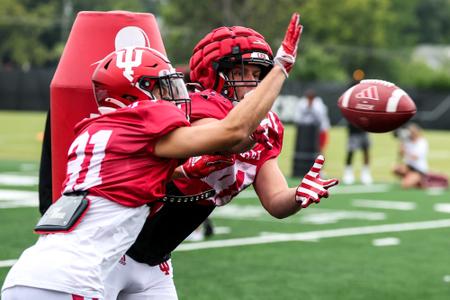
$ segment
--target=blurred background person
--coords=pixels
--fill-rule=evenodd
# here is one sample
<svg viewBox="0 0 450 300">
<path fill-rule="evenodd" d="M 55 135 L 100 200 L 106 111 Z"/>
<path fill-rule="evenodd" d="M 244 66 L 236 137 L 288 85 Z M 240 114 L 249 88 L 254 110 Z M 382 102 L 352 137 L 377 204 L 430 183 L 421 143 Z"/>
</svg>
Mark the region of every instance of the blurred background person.
<svg viewBox="0 0 450 300">
<path fill-rule="evenodd" d="M 299 125 L 313 125 L 318 126 L 319 130 L 318 136 L 319 146 L 319 150 L 322 154 L 323 152 L 328 140 L 328 132 L 330 128 L 330 121 L 328 115 L 328 108 L 324 103 L 321 97 L 317 96 L 314 89 L 308 89 L 305 93 L 304 97 L 300 98 L 295 110 L 294 122 Z"/>
<path fill-rule="evenodd" d="M 373 181 L 371 174 L 370 167 L 370 148 L 371 144 L 369 134 L 365 131 L 355 126 L 350 123 L 347 123 L 347 127 L 348 139 L 344 173 L 342 178 L 344 184 L 353 184 L 355 181 L 353 166 L 352 167 L 354 152 L 360 149 L 363 154 L 363 165 L 361 169 L 360 177 L 361 183 L 366 184 L 371 184 Z"/>
<path fill-rule="evenodd" d="M 401 184 L 402 188 L 409 188 L 422 187 L 421 184 L 422 180 L 426 175 L 428 171 L 428 164 L 427 160 L 428 150 L 428 143 L 423 134 L 421 128 L 416 124 L 412 123 L 405 128 L 398 131 L 398 135 L 400 142 L 399 156 L 402 160 L 402 162 L 394 168 L 394 174 L 401 178 Z"/>
<path fill-rule="evenodd" d="M 321 153 L 323 154 L 328 140 L 328 134 L 330 127 L 330 122 L 328 114 L 328 109 L 321 98 L 317 96 L 314 89 L 307 89 L 303 97 L 298 102 L 295 108 L 295 112 L 293 120 L 296 125 L 297 131 L 293 175 L 300 177 L 304 175 L 311 166 L 316 156 Z"/>
</svg>

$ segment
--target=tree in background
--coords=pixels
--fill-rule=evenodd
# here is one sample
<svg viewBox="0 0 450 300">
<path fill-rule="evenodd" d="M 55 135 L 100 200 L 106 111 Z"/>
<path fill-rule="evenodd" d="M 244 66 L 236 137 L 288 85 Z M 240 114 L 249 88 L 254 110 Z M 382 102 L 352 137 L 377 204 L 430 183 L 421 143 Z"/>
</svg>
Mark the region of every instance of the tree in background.
<svg viewBox="0 0 450 300">
<path fill-rule="evenodd" d="M 448 20 L 450 20 L 450 0 L 435 0 L 427 1 L 417 0 L 405 1 L 383 0 L 344 0 L 340 1 L 328 0 L 293 1 L 223 0 L 196 1 L 172 0 L 162 2 L 160 8 L 160 16 L 163 21 L 163 34 L 169 54 L 176 62 L 187 63 L 187 58 L 196 41 L 212 28 L 219 26 L 242 25 L 252 27 L 263 33 L 271 45 L 276 44 L 282 38 L 275 33 L 280 32 L 287 11 L 300 11 L 305 28 L 300 53 L 302 58 L 296 66 L 291 76 L 308 80 L 347 81 L 355 69 L 363 69 L 368 76 L 382 78 L 400 83 L 416 84 L 417 80 L 408 76 L 411 66 L 411 51 L 418 43 L 429 42 L 430 36 L 435 38 L 434 43 L 450 43 Z M 425 34 L 422 23 L 428 32 L 433 30 L 434 34 Z M 440 16 L 432 22 L 434 14 Z M 427 67 L 422 64 L 419 69 L 423 70 Z"/>
<path fill-rule="evenodd" d="M 162 2 L 159 8 L 159 14 L 162 20 L 162 27 L 163 35 L 168 53 L 176 62 L 183 63 L 187 63 L 194 46 L 203 36 L 214 28 L 222 26 L 233 26 L 238 25 L 252 28 L 259 32 L 263 32 L 265 37 L 272 45 L 280 43 L 283 37 L 279 36 L 279 32 L 283 32 L 286 20 L 289 16 L 291 11 L 295 11 L 297 1 L 282 0 L 276 1 L 246 0 L 242 1 L 228 0 L 208 0 L 204 1 L 186 0 L 171 0 Z"/>
<path fill-rule="evenodd" d="M 33 65 L 44 65 L 54 57 L 54 51 L 55 42 L 51 36 L 57 35 L 57 30 L 58 22 L 54 17 L 57 13 L 58 7 L 57 3 L 48 1 L 40 1 L 24 0 L 20 1 L 14 0 L 2 0 L 0 3 L 0 35 L 2 39 L 0 46 L 1 61 L 3 65 L 12 67 L 19 66 L 26 69 Z"/>
<path fill-rule="evenodd" d="M 120 0 L 95 0 L 85 1 L 63 0 L 0 0 L 0 35 L 2 39 L 0 46 L 0 56 L 1 60 L 0 67 L 19 67 L 25 70 L 31 67 L 42 66 L 56 66 L 68 36 L 69 32 L 77 13 L 84 10 L 95 10 L 104 11 L 113 10 L 146 11 L 152 8 L 154 1 L 129 0 L 125 2 Z"/>
<path fill-rule="evenodd" d="M 124 10 L 153 13 L 157 18 L 169 57 L 177 64 L 187 64 L 195 43 L 214 27 L 240 25 L 253 28 L 264 35 L 271 45 L 277 45 L 283 38 L 277 34 L 283 32 L 287 15 L 292 11 L 301 11 L 305 31 L 300 51 L 301 58 L 291 74 L 292 78 L 314 81 L 322 80 L 344 82 L 348 80 L 355 69 L 361 69 L 370 77 L 378 77 L 404 85 L 413 85 L 425 87 L 450 87 L 450 69 L 434 70 L 422 62 L 413 60 L 411 54 L 414 48 L 421 43 L 450 45 L 450 0 L 304 0 L 164 0 L 94 0 L 86 1 L 64 0 L 1 0 L 0 5 L 0 35 L 2 39 L 0 46 L 0 58 L 3 66 L 10 65 L 23 68 L 56 65 L 61 54 L 70 29 L 77 13 L 84 10 Z"/>
</svg>

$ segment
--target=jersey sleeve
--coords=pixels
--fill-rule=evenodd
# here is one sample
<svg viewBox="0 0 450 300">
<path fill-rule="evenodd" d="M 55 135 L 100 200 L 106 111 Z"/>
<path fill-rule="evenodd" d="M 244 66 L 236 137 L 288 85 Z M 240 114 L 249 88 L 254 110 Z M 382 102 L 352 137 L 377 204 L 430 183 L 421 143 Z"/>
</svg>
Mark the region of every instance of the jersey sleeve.
<svg viewBox="0 0 450 300">
<path fill-rule="evenodd" d="M 270 159 L 278 157 L 280 154 L 282 149 L 284 134 L 284 127 L 277 114 L 273 112 L 269 112 L 267 116 L 268 135 L 269 139 L 273 146 L 272 149 L 268 150 L 267 149 L 262 152 L 263 154 L 260 162 L 257 167 L 258 170 L 264 163 L 266 161 Z M 262 145 L 258 145 L 258 147 L 263 147 Z"/>
<path fill-rule="evenodd" d="M 147 103 L 137 102 L 137 112 L 141 119 L 147 136 L 150 140 L 149 147 L 150 145 L 150 151 L 153 152 L 154 146 L 161 137 L 180 127 L 190 126 L 190 124 L 186 118 L 184 112 L 171 103 L 163 100 L 156 101 L 142 101 Z"/>
<path fill-rule="evenodd" d="M 191 123 L 200 119 L 207 118 L 222 119 L 226 117 L 226 116 L 233 107 L 231 101 L 219 94 L 214 91 L 208 90 L 204 90 L 206 91 L 192 93 L 190 94 L 191 100 Z"/>
</svg>

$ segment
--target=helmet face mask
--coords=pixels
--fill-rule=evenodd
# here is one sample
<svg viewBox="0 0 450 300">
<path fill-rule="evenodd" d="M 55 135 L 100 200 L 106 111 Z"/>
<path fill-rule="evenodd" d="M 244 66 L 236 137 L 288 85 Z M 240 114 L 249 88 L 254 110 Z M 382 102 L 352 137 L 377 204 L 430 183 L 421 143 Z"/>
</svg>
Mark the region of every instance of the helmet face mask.
<svg viewBox="0 0 450 300">
<path fill-rule="evenodd" d="M 255 88 L 270 70 L 273 66 L 273 63 L 267 54 L 260 52 L 250 52 L 241 54 L 228 56 L 221 59 L 213 65 L 216 67 L 216 79 L 213 89 L 219 92 L 226 97 L 233 101 L 239 101 L 243 98 L 238 95 L 237 88 Z M 259 70 L 259 75 L 254 77 L 253 79 L 248 79 L 246 67 L 249 65 L 256 66 Z"/>
<path fill-rule="evenodd" d="M 190 99 L 184 82 L 182 73 L 177 73 L 168 60 L 164 55 L 154 49 L 139 47 L 130 47 L 113 52 L 100 62 L 93 74 L 92 79 L 95 97 L 99 107 L 109 107 L 113 109 L 121 108 L 127 106 L 136 101 L 147 100 L 161 100 L 170 101 L 180 108 L 182 103 L 186 113 L 190 112 Z M 187 113 L 186 118 L 190 117 Z"/>
<path fill-rule="evenodd" d="M 221 88 L 217 87 L 216 90 L 218 91 L 220 90 L 222 95 L 233 101 L 240 101 L 243 97 L 245 92 L 253 89 L 257 87 L 260 81 L 260 76 L 261 74 L 260 67 L 256 65 L 253 67 L 249 67 L 249 65 L 242 63 L 244 64 L 238 65 L 231 69 L 219 71 L 220 80 L 216 80 L 217 83 L 222 84 Z"/>
<path fill-rule="evenodd" d="M 138 81 L 139 88 L 147 92 L 151 95 L 153 99 L 158 99 L 168 101 L 173 103 L 179 108 L 185 111 L 187 117 L 188 119 L 191 111 L 190 104 L 190 98 L 184 81 L 184 77 L 183 73 L 177 72 L 173 73 L 159 77 L 142 76 Z"/>
</svg>

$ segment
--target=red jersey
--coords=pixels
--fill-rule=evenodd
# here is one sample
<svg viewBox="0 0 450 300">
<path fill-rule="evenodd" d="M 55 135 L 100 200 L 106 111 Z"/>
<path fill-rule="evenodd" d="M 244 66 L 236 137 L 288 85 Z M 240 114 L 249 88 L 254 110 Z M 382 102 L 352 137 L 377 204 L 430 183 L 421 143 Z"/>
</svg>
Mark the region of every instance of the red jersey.
<svg viewBox="0 0 450 300">
<path fill-rule="evenodd" d="M 104 115 L 82 121 L 76 125 L 75 130 L 76 137 L 69 149 L 68 156 L 67 174 L 63 186 L 63 193 L 88 190 L 91 195 L 100 196 L 125 206 L 136 207 L 144 205 L 164 196 L 166 183 L 170 180 L 173 172 L 178 164 L 178 160 L 158 157 L 154 155 L 154 147 L 157 141 L 163 136 L 176 128 L 189 125 L 183 112 L 170 102 L 160 100 L 156 101 L 145 100 L 133 103 L 129 106 Z"/>
<path fill-rule="evenodd" d="M 253 183 L 260 168 L 267 160 L 278 157 L 281 151 L 282 147 L 284 128 L 277 115 L 273 112 L 269 112 L 266 117 L 260 124 L 266 129 L 266 133 L 273 146 L 271 150 L 265 149 L 263 145 L 257 144 L 249 151 L 235 155 L 235 164 L 224 169 L 211 173 L 207 177 L 200 179 L 185 179 L 185 178 L 174 180 L 175 185 L 182 193 L 188 195 L 195 194 L 215 188 L 216 194 L 212 200 L 218 206 L 226 204 L 241 191 Z M 191 122 L 205 118 L 223 119 L 233 107 L 232 102 L 213 90 L 207 90 L 197 93 L 191 94 Z"/>
</svg>

